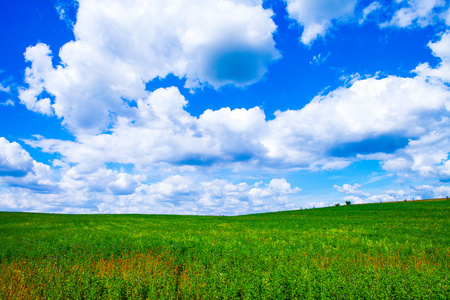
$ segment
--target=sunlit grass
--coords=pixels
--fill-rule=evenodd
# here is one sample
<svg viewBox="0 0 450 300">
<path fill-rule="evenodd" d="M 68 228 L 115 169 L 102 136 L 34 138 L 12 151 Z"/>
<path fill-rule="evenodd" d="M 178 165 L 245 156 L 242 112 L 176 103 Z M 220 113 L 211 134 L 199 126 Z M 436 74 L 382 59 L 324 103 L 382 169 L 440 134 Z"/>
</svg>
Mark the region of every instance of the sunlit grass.
<svg viewBox="0 0 450 300">
<path fill-rule="evenodd" d="M 288 299 L 449 299 L 450 255 L 450 201 L 432 201 L 428 202 L 408 202 L 345 206 L 234 217 L 212 217 L 141 215 L 56 215 L 13 213 L 0 213 L 0 299 Z"/>
</svg>

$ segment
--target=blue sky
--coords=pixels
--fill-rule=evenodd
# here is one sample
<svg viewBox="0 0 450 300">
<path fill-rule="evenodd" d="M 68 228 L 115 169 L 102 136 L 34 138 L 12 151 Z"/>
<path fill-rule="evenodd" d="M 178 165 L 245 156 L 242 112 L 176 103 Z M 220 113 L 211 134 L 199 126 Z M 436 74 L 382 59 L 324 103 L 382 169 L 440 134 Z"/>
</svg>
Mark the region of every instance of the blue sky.
<svg viewBox="0 0 450 300">
<path fill-rule="evenodd" d="M 69 213 L 154 213 L 231 215 L 326 206 L 344 202 L 365 203 L 439 197 L 450 195 L 450 27 L 449 2 L 441 0 L 399 0 L 395 1 L 319 0 L 190 0 L 168 1 L 79 0 L 19 1 L 5 0 L 0 6 L 0 210 Z"/>
</svg>

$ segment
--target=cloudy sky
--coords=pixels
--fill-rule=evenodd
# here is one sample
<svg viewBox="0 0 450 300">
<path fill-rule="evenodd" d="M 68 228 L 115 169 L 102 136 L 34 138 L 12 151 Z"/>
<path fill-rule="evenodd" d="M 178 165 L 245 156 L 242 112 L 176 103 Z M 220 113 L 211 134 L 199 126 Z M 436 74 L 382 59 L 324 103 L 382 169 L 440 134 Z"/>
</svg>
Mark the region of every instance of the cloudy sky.
<svg viewBox="0 0 450 300">
<path fill-rule="evenodd" d="M 2 0 L 0 6 L 0 211 L 19 211 L 73 213 L 154 213 L 231 215 L 326 206 L 344 202 L 361 203 L 450 196 L 450 8 L 447 0 L 171 0 L 46 0 Z"/>
</svg>

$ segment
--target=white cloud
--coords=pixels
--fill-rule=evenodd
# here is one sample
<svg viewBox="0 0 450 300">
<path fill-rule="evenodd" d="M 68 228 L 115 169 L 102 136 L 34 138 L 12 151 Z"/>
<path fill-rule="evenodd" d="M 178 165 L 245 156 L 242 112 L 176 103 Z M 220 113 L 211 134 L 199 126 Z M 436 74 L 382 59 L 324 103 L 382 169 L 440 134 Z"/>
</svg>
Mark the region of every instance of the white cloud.
<svg viewBox="0 0 450 300">
<path fill-rule="evenodd" d="M 359 22 L 361 24 L 367 19 L 369 15 L 370 15 L 374 12 L 380 9 L 382 6 L 380 3 L 375 1 L 376 2 L 373 2 L 363 9 L 362 14 L 362 16 Z"/>
<path fill-rule="evenodd" d="M 370 203 L 387 202 L 404 200 L 407 194 L 403 191 L 393 191 L 391 190 L 384 193 L 385 194 L 372 195 L 369 193 L 358 190 L 360 186 L 356 184 L 352 187 L 346 184 L 342 187 L 336 186 L 335 187 L 339 192 L 343 192 L 350 195 L 343 197 L 343 202 L 349 201 L 353 204 L 363 204 Z"/>
<path fill-rule="evenodd" d="M 432 198 L 445 198 L 450 197 L 450 187 L 448 186 L 433 186 L 431 189 L 431 190 L 433 194 Z"/>
<path fill-rule="evenodd" d="M 313 58 L 310 62 L 310 64 L 319 65 L 323 64 L 328 58 L 330 56 L 330 52 L 329 51 L 326 55 L 322 56 L 322 53 L 320 53 L 317 55 L 313 56 Z"/>
<path fill-rule="evenodd" d="M 382 167 L 383 169 L 393 173 L 401 173 L 399 172 L 410 170 L 412 163 L 407 159 L 403 157 L 396 157 L 394 158 L 388 158 L 384 161 L 383 162 Z"/>
<path fill-rule="evenodd" d="M 306 166 L 310 168 L 324 166 L 329 163 L 333 163 L 338 166 L 346 166 L 345 162 L 358 154 L 383 153 L 392 153 L 407 146 L 410 138 L 418 138 L 429 133 L 435 129 L 443 127 L 442 118 L 448 114 L 449 93 L 445 85 L 436 83 L 430 83 L 421 77 L 405 78 L 391 76 L 381 79 L 371 78 L 357 81 L 348 88 L 340 88 L 324 96 L 318 96 L 301 110 L 294 111 L 277 112 L 275 120 L 269 121 L 269 134 L 263 137 L 262 142 L 268 151 L 266 158 L 294 165 L 298 167 Z"/>
<path fill-rule="evenodd" d="M 5 186 L 20 187 L 35 191 L 36 192 L 49 193 L 56 192 L 57 186 L 53 180 L 51 168 L 44 164 L 34 161 L 31 157 L 28 152 L 23 149 L 18 143 L 14 142 L 11 143 L 3 137 L 0 137 L 0 184 Z"/>
<path fill-rule="evenodd" d="M 233 183 L 225 179 L 203 179 L 196 175 L 190 176 L 173 175 L 159 181 L 154 181 L 140 172 L 136 175 L 132 169 L 127 172 L 122 167 L 120 171 L 107 168 L 103 165 L 93 168 L 77 163 L 69 163 L 59 160 L 54 161 L 53 167 L 34 161 L 26 151 L 17 143 L 9 143 L 5 138 L 0 138 L 0 206 L 0 210 L 13 210 L 43 212 L 86 213 L 168 213 L 191 214 L 219 214 L 230 215 L 291 209 L 295 207 L 291 199 L 302 190 L 297 187 L 293 188 L 284 178 L 276 178 L 265 184 L 261 182 L 250 185 L 245 182 Z"/>
<path fill-rule="evenodd" d="M 11 91 L 9 86 L 4 87 L 6 86 L 3 86 L 0 82 L 0 92 L 8 93 L 12 92 Z"/>
<path fill-rule="evenodd" d="M 142 176 L 133 176 L 129 174 L 125 173 L 119 173 L 116 180 L 110 183 L 109 187 L 108 187 L 110 192 L 115 195 L 126 195 L 133 194 L 138 186 L 139 186 L 139 182 L 136 180 L 140 178 L 138 177 L 144 177 Z"/>
<path fill-rule="evenodd" d="M 60 189 L 58 195 L 31 193 L 29 188 L 11 186 L 0 193 L 0 210 L 14 210 L 44 212 L 81 213 L 150 213 L 203 214 L 208 215 L 212 214 L 231 215 L 291 209 L 295 208 L 291 198 L 300 192 L 300 188 L 291 188 L 290 184 L 284 179 L 273 179 L 267 184 L 259 183 L 252 185 L 243 182 L 235 184 L 227 180 L 221 179 L 214 179 L 210 181 L 203 181 L 193 177 L 176 175 L 168 177 L 158 182 L 141 184 L 130 187 L 126 181 L 146 180 L 144 178 L 102 169 L 95 173 L 85 174 L 78 173 L 76 167 L 64 171 L 63 175 L 59 184 Z M 119 182 L 119 189 L 113 192 L 112 187 L 116 187 Z"/>
<path fill-rule="evenodd" d="M 318 202 L 310 202 L 306 204 L 304 208 L 309 209 L 316 208 L 320 208 L 328 206 L 328 204 L 322 201 Z"/>
<path fill-rule="evenodd" d="M 447 26 L 450 26 L 450 10 L 449 8 L 446 12 L 442 13 L 441 17 L 445 22 Z"/>
<path fill-rule="evenodd" d="M 6 100 L 5 102 L 1 103 L 0 104 L 0 105 L 7 106 L 15 106 L 15 103 L 10 99 Z"/>
<path fill-rule="evenodd" d="M 85 193 L 101 193 L 117 195 L 126 195 L 133 194 L 140 185 L 146 180 L 146 176 L 142 175 L 133 175 L 126 173 L 101 167 L 92 172 L 86 172 L 86 170 L 77 166 L 71 168 L 67 166 L 62 169 L 61 174 L 61 178 L 58 184 L 62 190 L 77 192 L 82 191 Z"/>
<path fill-rule="evenodd" d="M 304 28 L 301 38 L 302 44 L 309 45 L 320 36 L 325 36 L 326 32 L 332 25 L 332 20 L 336 20 L 340 21 L 348 17 L 353 16 L 355 6 L 357 2 L 356 0 L 318 0 L 314 1 L 302 0 L 285 0 L 287 3 L 287 9 L 290 18 L 295 20 L 304 27 Z"/>
<path fill-rule="evenodd" d="M 404 28 L 413 25 L 417 25 L 421 27 L 424 27 L 432 23 L 434 18 L 439 18 L 439 16 L 436 12 L 436 9 L 445 7 L 447 5 L 445 0 L 405 0 L 401 1 L 397 1 L 404 7 L 399 8 L 395 13 L 391 20 L 387 23 L 386 23 L 381 26 L 396 26 Z"/>
<path fill-rule="evenodd" d="M 382 162 L 382 168 L 401 177 L 419 176 L 423 178 L 435 178 L 446 182 L 449 178 L 447 168 L 449 159 L 450 147 L 450 133 L 448 129 L 448 117 L 444 117 L 444 121 L 433 128 L 434 130 L 410 142 L 405 148 L 398 151 L 395 154 L 388 157 Z"/>
<path fill-rule="evenodd" d="M 262 8 L 261 1 L 248 1 L 241 3 L 228 0 L 143 1 L 130 3 L 122 1 L 102 1 L 80 0 L 77 19 L 74 29 L 76 40 L 65 44 L 58 53 L 62 63 L 53 69 L 49 47 L 43 43 L 26 49 L 25 58 L 33 64 L 26 71 L 26 83 L 30 86 L 20 91 L 20 100 L 31 110 L 49 115 L 53 113 L 62 118 L 72 131 L 83 131 L 98 132 L 105 129 L 115 120 L 114 115 L 131 115 L 134 111 L 123 98 L 132 101 L 146 97 L 145 83 L 158 77 L 162 78 L 171 73 L 181 78 L 187 78 L 186 87 L 193 88 L 210 85 L 216 88 L 229 84 L 243 86 L 254 83 L 263 77 L 269 63 L 279 58 L 272 35 L 277 29 L 271 18 L 273 12 Z M 44 91 L 55 99 L 42 96 Z"/>
<path fill-rule="evenodd" d="M 73 28 L 75 24 L 75 19 L 76 11 L 78 7 L 78 0 L 56 0 L 55 8 L 59 16 L 60 20 L 64 21 L 69 28 L 73 29 Z"/>
<path fill-rule="evenodd" d="M 418 75 L 412 78 L 397 77 L 354 79 L 350 86 L 339 88 L 325 95 L 318 96 L 302 109 L 277 112 L 275 119 L 267 121 L 264 113 L 260 108 L 207 110 L 197 118 L 185 111 L 187 101 L 175 87 L 149 92 L 145 90 L 143 81 L 172 72 L 190 78 L 186 70 L 200 70 L 196 60 L 196 67 L 188 66 L 194 54 L 212 51 L 201 59 L 217 53 L 216 48 L 226 42 L 232 45 L 245 43 L 255 45 L 268 53 L 277 53 L 273 45 L 272 34 L 275 28 L 270 18 L 272 11 L 263 10 L 259 1 L 250 1 L 240 5 L 230 1 L 208 1 L 204 10 L 194 10 L 201 4 L 180 1 L 175 4 L 160 1 L 140 3 L 142 7 L 137 16 L 129 17 L 138 7 L 134 5 L 124 7 L 121 2 L 115 1 L 106 9 L 104 1 L 80 1 L 78 21 L 74 29 L 77 39 L 63 46 L 59 55 L 63 63 L 55 69 L 52 65 L 49 47 L 41 43 L 27 49 L 26 58 L 33 64 L 26 72 L 26 80 L 30 87 L 20 91 L 20 99 L 30 109 L 48 114 L 55 113 L 76 132 L 76 142 L 41 139 L 26 142 L 47 152 L 61 154 L 65 163 L 79 164 L 77 169 L 92 172 L 109 162 L 130 163 L 142 170 L 154 166 L 216 166 L 226 162 L 230 168 L 240 165 L 250 168 L 270 168 L 337 169 L 347 167 L 352 161 L 380 153 L 391 155 L 382 165 L 388 171 L 412 169 L 427 177 L 436 173 L 436 168 L 442 164 L 447 148 L 422 155 L 419 145 L 425 145 L 424 139 L 431 137 L 438 129 L 440 137 L 445 137 L 448 113 L 450 106 L 446 82 L 450 40 L 448 33 L 443 34 L 440 41 L 429 44 L 434 54 L 442 58 L 442 63 L 437 69 L 422 64 L 415 70 Z M 353 12 L 355 2 L 335 3 L 328 7 L 328 1 L 311 2 L 289 1 L 290 12 L 300 10 L 312 20 L 330 20 Z M 163 22 L 166 18 L 180 15 L 180 19 L 168 24 Z M 122 98 L 132 100 L 136 105 L 130 106 Z M 199 25 L 206 18 L 211 26 Z M 186 67 L 185 71 L 176 71 L 179 65 Z M 231 12 L 237 15 L 230 25 Z M 333 5 L 338 5 L 339 9 L 331 13 Z M 108 127 L 108 133 L 98 133 Z M 367 14 L 379 7 L 374 5 Z M 187 63 L 173 63 L 182 59 Z"/>
<path fill-rule="evenodd" d="M 53 193 L 59 193 L 58 183 L 54 181 L 53 175 L 53 171 L 49 166 L 39 162 L 33 161 L 33 169 L 24 176 L 22 177 L 6 177 L 0 182 L 9 187 L 23 188 L 36 193 L 50 194 Z"/>
<path fill-rule="evenodd" d="M 435 42 L 431 42 L 427 45 L 432 49 L 434 55 L 437 57 L 441 58 L 443 63 L 446 64 L 450 63 L 450 32 L 448 29 L 446 32 L 442 34 L 440 40 Z"/>
<path fill-rule="evenodd" d="M 191 207 L 183 213 L 212 214 L 241 214 L 265 211 L 285 210 L 295 208 L 290 198 L 301 191 L 298 187 L 292 188 L 284 178 L 280 179 L 273 179 L 267 184 L 262 186 L 262 183 L 257 183 L 252 186 L 244 182 L 235 184 L 225 179 L 214 179 L 210 181 L 199 181 L 192 177 L 176 175 L 167 178 L 162 181 L 142 186 L 133 197 L 142 197 L 147 199 L 151 199 L 152 203 L 162 203 L 167 206 L 182 207 Z"/>
<path fill-rule="evenodd" d="M 429 199 L 444 198 L 450 195 L 450 187 L 438 185 L 434 185 L 427 185 L 411 186 L 405 190 L 401 189 L 399 190 L 389 190 L 383 193 L 372 195 L 366 193 L 359 195 L 351 195 L 343 197 L 343 201 L 349 201 L 353 204 L 377 203 L 380 202 L 390 202 L 395 201 L 414 200 Z"/>
<path fill-rule="evenodd" d="M 82 0 L 80 4 L 79 17 L 74 29 L 77 39 L 63 46 L 59 53 L 63 64 L 53 67 L 50 49 L 45 43 L 28 48 L 24 56 L 32 65 L 25 71 L 28 88 L 20 90 L 20 99 L 30 110 L 60 117 L 75 133 L 76 141 L 53 140 L 39 137 L 26 143 L 45 152 L 61 154 L 53 169 L 35 161 L 16 143 L 0 140 L 5 146 L 0 152 L 0 172 L 5 174 L 2 182 L 16 197 L 26 189 L 46 193 L 59 192 L 63 200 L 76 199 L 72 208 L 65 206 L 66 211 L 81 211 L 81 205 L 91 205 L 88 211 L 113 212 L 215 213 L 232 214 L 293 208 L 291 197 L 301 190 L 292 186 L 284 179 L 274 179 L 266 184 L 234 183 L 224 179 L 202 180 L 185 176 L 170 176 L 158 182 L 143 174 L 155 169 L 188 167 L 190 171 L 242 168 L 253 170 L 340 169 L 359 159 L 379 159 L 384 170 L 403 176 L 413 174 L 424 177 L 436 177 L 443 181 L 450 180 L 450 166 L 448 158 L 450 151 L 450 97 L 448 88 L 450 69 L 450 32 L 442 33 L 440 40 L 429 44 L 434 55 L 441 58 L 441 64 L 435 69 L 424 63 L 415 69 L 417 75 L 410 78 L 392 76 L 361 79 L 356 75 L 350 85 L 316 97 L 301 110 L 277 111 L 274 119 L 267 120 L 262 108 L 207 110 L 197 118 L 186 111 L 187 100 L 176 87 L 146 91 L 145 82 L 171 73 L 187 79 L 187 86 L 193 88 L 208 84 L 217 88 L 226 84 L 244 86 L 261 79 L 269 63 L 278 57 L 272 37 L 275 27 L 271 19 L 271 11 L 262 9 L 260 1 L 251 1 L 238 5 L 237 1 L 140 2 L 125 6 L 114 0 L 107 9 L 105 2 Z M 301 39 L 306 44 L 312 43 L 319 35 L 325 35 L 334 21 L 353 15 L 355 1 L 344 1 L 336 11 L 329 2 L 288 1 L 288 12 L 306 28 Z M 425 187 L 411 191 L 390 191 L 380 195 L 372 195 L 348 184 L 334 187 L 354 203 L 398 200 L 411 195 L 421 197 L 431 191 Z M 41 209 L 32 201 L 11 204 L 11 196 L 3 196 L 2 205 L 12 208 Z M 107 169 L 106 163 L 132 164 L 136 173 Z M 65 201 L 52 198 L 52 204 L 36 196 L 44 207 L 56 207 Z M 363 11 L 364 18 L 381 8 L 375 2 Z M 236 75 L 232 69 L 223 68 L 222 64 L 246 69 Z M 426 18 L 414 17 L 411 22 L 425 22 Z M 315 60 L 327 59 L 318 55 Z M 324 203 L 310 203 L 317 207 Z M 23 199 L 31 199 L 31 193 Z M 169 17 L 173 22 L 164 22 Z"/>
<path fill-rule="evenodd" d="M 432 133 L 416 141 L 411 141 L 410 146 L 404 151 L 412 158 L 413 162 L 411 170 L 419 172 L 423 176 L 433 176 L 435 172 L 435 166 L 443 162 L 448 158 L 448 154 L 450 150 L 448 142 L 441 143 L 441 139 L 443 135 L 437 133 Z M 440 144 L 444 147 L 435 148 Z M 446 139 L 448 137 L 448 133 L 444 135 Z"/>
<path fill-rule="evenodd" d="M 362 191 L 358 189 L 361 187 L 359 184 L 354 184 L 353 186 L 349 184 L 345 184 L 342 186 L 334 185 L 334 188 L 339 192 L 353 195 L 354 196 L 370 196 L 370 194 Z"/>
<path fill-rule="evenodd" d="M 360 197 L 354 196 L 345 196 L 343 199 L 344 202 L 350 201 L 351 204 L 363 204 L 364 202 Z"/>
<path fill-rule="evenodd" d="M 25 76 L 25 82 L 29 85 L 29 89 L 19 89 L 19 97 L 22 103 L 30 110 L 47 115 L 53 115 L 53 110 L 51 106 L 51 99 L 44 97 L 40 97 L 44 91 L 45 87 L 45 79 L 48 73 L 53 70 L 50 54 L 50 50 L 47 45 L 39 43 L 35 47 L 27 48 L 24 58 L 32 63 L 32 67 L 26 69 Z"/>
<path fill-rule="evenodd" d="M 275 119 L 266 121 L 264 112 L 260 108 L 208 110 L 198 117 L 191 116 L 183 107 L 188 103 L 176 88 L 159 89 L 139 101 L 131 117 L 119 117 L 115 126 L 107 133 L 93 135 L 80 133 L 75 142 L 43 139 L 25 141 L 30 145 L 41 148 L 46 152 L 62 154 L 64 162 L 80 164 L 79 168 L 94 170 L 109 162 L 134 164 L 138 169 L 164 165 L 217 166 L 227 162 L 227 168 L 232 168 L 234 163 L 253 168 L 270 168 L 337 169 L 346 167 L 353 161 L 378 153 L 387 154 L 384 169 L 393 171 L 400 164 L 419 170 L 422 165 L 429 165 L 431 159 L 419 159 L 416 149 L 423 148 L 428 144 L 433 145 L 448 134 L 449 92 L 444 83 L 427 81 L 426 77 L 403 78 L 391 76 L 382 79 L 372 78 L 355 81 L 349 88 L 340 88 L 326 95 L 318 96 L 301 110 L 290 110 L 276 113 Z M 423 155 L 437 155 L 433 164 L 438 164 L 448 151 L 445 144 L 442 149 L 428 152 Z M 416 161 L 412 162 L 405 154 L 414 156 Z M 440 131 L 438 138 L 431 137 Z M 398 160 L 396 155 L 400 155 L 404 160 Z"/>
<path fill-rule="evenodd" d="M 277 56 L 272 35 L 276 28 L 271 18 L 272 11 L 263 9 L 260 1 L 237 2 L 224 0 L 220 1 L 181 1 L 169 2 L 161 1 L 137 1 L 132 4 L 121 1 L 81 1 L 75 31 L 76 37 L 93 45 L 103 53 L 109 53 L 134 67 L 144 68 L 140 72 L 146 80 L 159 76 L 163 77 L 171 72 L 181 77 L 186 75 L 190 85 L 207 82 L 217 87 L 229 83 L 244 85 L 260 77 L 266 63 Z M 240 59 L 237 50 L 254 65 L 240 65 L 244 69 L 249 68 L 249 78 L 237 79 L 216 65 L 225 60 L 239 64 L 245 64 Z M 236 53 L 234 58 L 229 56 Z M 210 72 L 220 72 L 215 74 Z"/>
<path fill-rule="evenodd" d="M 430 42 L 428 45 L 433 52 L 435 56 L 441 59 L 440 65 L 436 68 L 431 68 L 428 63 L 420 64 L 415 70 L 416 73 L 422 76 L 426 77 L 430 80 L 436 80 L 448 83 L 450 82 L 450 31 L 448 30 L 441 34 L 439 41 L 434 42 Z"/>
<path fill-rule="evenodd" d="M 142 187 L 141 191 L 148 195 L 153 195 L 157 199 L 161 201 L 175 202 L 180 201 L 181 197 L 186 196 L 190 197 L 198 192 L 198 187 L 196 187 L 192 178 L 179 175 L 173 175 L 159 182 L 148 185 Z M 188 201 L 192 201 L 195 199 L 191 199 Z"/>
<path fill-rule="evenodd" d="M 281 204 L 289 204 L 288 195 L 296 194 L 302 190 L 297 187 L 292 190 L 291 186 L 284 178 L 278 179 L 275 178 L 271 180 L 269 184 L 264 188 L 260 188 L 258 184 L 249 191 L 250 198 L 252 199 L 253 206 L 263 206 L 267 200 L 274 200 Z"/>
<path fill-rule="evenodd" d="M 410 176 L 411 172 L 422 177 L 432 177 L 439 178 L 444 181 L 448 180 L 447 167 L 450 150 L 450 144 L 448 141 L 450 137 L 449 125 L 450 119 L 450 108 L 448 84 L 450 81 L 449 73 L 450 69 L 450 31 L 441 34 L 440 40 L 429 44 L 433 54 L 441 59 L 441 63 L 436 68 L 432 68 L 427 64 L 421 64 L 415 70 L 419 78 L 425 79 L 428 85 L 440 86 L 444 87 L 439 109 L 437 106 L 434 113 L 430 112 L 425 114 L 422 120 L 426 120 L 429 123 L 424 123 L 424 131 L 409 142 L 407 146 L 390 157 L 386 158 L 382 165 L 384 169 L 402 176 Z M 433 106 L 433 100 L 438 99 L 434 96 L 429 97 L 424 94 L 422 98 L 428 100 L 423 102 L 428 105 Z"/>
<path fill-rule="evenodd" d="M 242 183 L 235 185 L 231 183 L 226 180 L 217 180 L 217 179 L 210 182 L 201 182 L 201 192 L 198 197 L 198 203 L 204 207 L 208 209 L 215 209 L 219 208 L 219 212 L 221 209 L 223 214 L 223 207 L 228 207 L 232 209 L 239 210 L 248 210 L 250 205 L 249 200 L 248 194 L 249 187 L 246 183 Z"/>
<path fill-rule="evenodd" d="M 338 23 L 348 23 L 356 21 L 355 14 L 359 17 L 358 24 L 362 24 L 368 20 L 375 19 L 382 28 L 392 26 L 403 28 L 414 26 L 424 27 L 437 22 L 445 22 L 450 25 L 450 9 L 447 1 L 443 0 L 401 0 L 386 2 L 382 4 L 378 1 L 374 1 L 364 7 L 361 8 L 357 0 L 338 0 L 340 1 L 326 0 L 311 1 L 303 0 L 285 0 L 289 17 L 299 23 L 303 28 L 303 32 L 301 38 L 301 42 L 306 45 L 310 45 L 319 37 L 325 37 L 328 31 Z"/>
<path fill-rule="evenodd" d="M 175 87 L 155 91 L 146 99 L 139 100 L 135 119 L 119 118 L 116 127 L 111 129 L 112 133 L 93 135 L 78 135 L 77 142 L 41 139 L 26 142 L 31 145 L 42 148 L 45 152 L 61 153 L 66 161 L 73 163 L 80 163 L 86 170 L 94 170 L 107 162 L 130 163 L 144 169 L 154 164 L 165 163 L 180 165 L 207 165 L 223 162 L 247 161 L 253 159 L 265 150 L 258 142 L 259 134 L 265 132 L 265 115 L 259 108 L 230 110 L 225 108 L 218 111 L 207 110 L 198 118 L 193 117 L 182 108 L 187 102 Z"/>
<path fill-rule="evenodd" d="M 0 137 L 0 176 L 22 177 L 33 170 L 33 160 L 29 154 L 19 144 L 15 142 L 10 143 L 9 141 L 2 137 Z"/>
<path fill-rule="evenodd" d="M 445 181 L 446 182 L 450 181 L 450 160 L 446 159 L 449 157 L 445 158 L 441 164 L 436 168 L 437 170 L 438 175 L 441 181 Z"/>
</svg>

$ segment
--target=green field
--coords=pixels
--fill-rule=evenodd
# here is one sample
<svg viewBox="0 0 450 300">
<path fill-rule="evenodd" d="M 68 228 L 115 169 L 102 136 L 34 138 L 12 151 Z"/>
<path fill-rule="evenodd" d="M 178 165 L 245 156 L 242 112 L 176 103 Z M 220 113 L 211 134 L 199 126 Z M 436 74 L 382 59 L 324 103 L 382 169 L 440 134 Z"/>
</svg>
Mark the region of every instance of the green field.
<svg viewBox="0 0 450 300">
<path fill-rule="evenodd" d="M 410 201 L 404 202 L 345 206 L 232 217 L 215 217 L 152 215 L 63 215 L 16 213 L 0 213 L 0 299 L 450 299 L 450 201 Z"/>
</svg>

